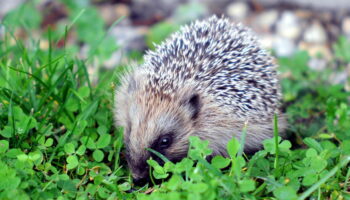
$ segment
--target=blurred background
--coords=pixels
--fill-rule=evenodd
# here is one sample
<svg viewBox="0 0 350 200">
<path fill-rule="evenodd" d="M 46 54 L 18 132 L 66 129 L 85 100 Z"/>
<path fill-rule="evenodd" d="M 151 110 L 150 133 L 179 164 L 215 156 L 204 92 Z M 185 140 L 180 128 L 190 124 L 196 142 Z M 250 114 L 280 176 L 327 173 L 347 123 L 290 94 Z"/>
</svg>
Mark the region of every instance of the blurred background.
<svg viewBox="0 0 350 200">
<path fill-rule="evenodd" d="M 59 41 L 55 44 L 58 48 L 66 46 L 72 54 L 84 59 L 93 54 L 97 54 L 89 69 L 91 76 L 100 68 L 108 69 L 130 63 L 130 60 L 141 60 L 145 50 L 154 48 L 154 43 L 158 43 L 182 25 L 197 19 L 205 18 L 214 14 L 227 16 L 236 22 L 240 22 L 252 28 L 259 36 L 264 47 L 271 50 L 277 57 L 291 57 L 298 51 L 303 50 L 307 51 L 311 57 L 308 64 L 311 69 L 322 70 L 328 67 L 339 67 L 339 61 L 333 62 L 337 56 L 350 59 L 349 52 L 341 48 L 347 48 L 346 38 L 350 39 L 350 3 L 346 0 L 322 0 L 318 1 L 310 0 L 248 0 L 244 1 L 216 0 L 76 0 L 0 0 L 0 21 L 9 29 L 11 29 L 16 37 L 28 41 L 28 45 L 34 41 L 40 42 L 40 48 L 49 48 L 48 39 L 48 31 L 53 41 Z M 331 82 L 336 83 L 345 83 L 350 73 L 350 66 L 345 61 L 341 71 L 330 76 Z M 4 25 L 0 26 L 0 36 L 5 30 Z"/>
</svg>

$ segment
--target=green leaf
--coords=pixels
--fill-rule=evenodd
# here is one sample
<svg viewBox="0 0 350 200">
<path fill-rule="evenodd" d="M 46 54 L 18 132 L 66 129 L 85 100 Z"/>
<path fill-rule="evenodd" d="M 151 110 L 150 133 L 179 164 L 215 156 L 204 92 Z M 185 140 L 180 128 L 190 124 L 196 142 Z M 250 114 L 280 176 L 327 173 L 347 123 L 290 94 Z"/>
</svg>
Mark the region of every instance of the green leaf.
<svg viewBox="0 0 350 200">
<path fill-rule="evenodd" d="M 100 197 L 104 199 L 108 198 L 110 195 L 109 191 L 105 188 L 104 187 L 100 187 L 97 191 Z"/>
<path fill-rule="evenodd" d="M 314 139 L 312 138 L 306 138 L 303 140 L 305 144 L 311 148 L 313 148 L 319 152 L 322 152 L 323 150 L 322 146 Z"/>
<path fill-rule="evenodd" d="M 82 145 L 77 149 L 76 153 L 81 156 L 85 154 L 86 149 L 85 145 Z"/>
<path fill-rule="evenodd" d="M 53 139 L 52 138 L 48 138 L 45 143 L 44 145 L 47 147 L 51 147 L 53 144 Z"/>
<path fill-rule="evenodd" d="M 6 154 L 7 157 L 12 158 L 17 158 L 17 156 L 23 154 L 23 152 L 19 149 L 9 149 L 7 153 Z"/>
<path fill-rule="evenodd" d="M 83 133 L 87 125 L 88 124 L 86 120 L 79 120 L 79 122 L 77 124 L 76 128 L 74 130 L 73 134 L 78 135 L 79 135 Z"/>
<path fill-rule="evenodd" d="M 350 140 L 345 140 L 341 145 L 342 150 L 344 155 L 350 155 Z"/>
<path fill-rule="evenodd" d="M 87 145 L 85 146 L 89 149 L 96 149 L 96 145 L 94 139 L 90 138 L 92 137 L 83 136 L 80 140 L 82 144 Z"/>
<path fill-rule="evenodd" d="M 282 186 L 284 187 L 280 187 L 273 191 L 274 194 L 277 199 L 290 200 L 295 200 L 297 199 L 297 195 L 295 190 L 290 186 Z"/>
<path fill-rule="evenodd" d="M 239 182 L 240 190 L 242 192 L 249 192 L 255 190 L 255 182 L 253 180 L 247 179 L 245 180 L 243 180 Z"/>
<path fill-rule="evenodd" d="M 5 126 L 3 130 L 0 130 L 0 134 L 4 137 L 7 138 L 11 138 L 13 136 L 13 132 L 14 132 L 12 128 L 13 127 L 7 126 Z"/>
<path fill-rule="evenodd" d="M 18 160 L 23 162 L 27 161 L 29 157 L 27 156 L 29 155 L 23 154 L 19 154 L 21 155 L 17 155 Z"/>
<path fill-rule="evenodd" d="M 68 156 L 66 160 L 67 162 L 67 168 L 68 170 L 73 169 L 77 167 L 79 163 L 78 159 L 76 155 L 71 155 L 69 156 Z"/>
<path fill-rule="evenodd" d="M 119 190 L 124 191 L 130 190 L 131 188 L 131 186 L 129 182 L 125 182 L 123 183 L 118 185 Z"/>
<path fill-rule="evenodd" d="M 82 99 L 83 98 L 88 97 L 90 95 L 90 91 L 89 87 L 85 86 L 82 87 L 78 89 L 78 93 Z"/>
<path fill-rule="evenodd" d="M 218 169 L 221 169 L 226 167 L 230 164 L 231 160 L 223 157 L 221 156 L 216 156 L 212 159 L 211 164 Z"/>
<path fill-rule="evenodd" d="M 147 160 L 147 162 L 153 169 L 153 176 L 157 179 L 161 179 L 165 178 L 169 175 L 164 168 L 159 165 L 155 160 Z"/>
<path fill-rule="evenodd" d="M 108 134 L 103 134 L 102 136 L 101 134 L 97 142 L 96 143 L 96 147 L 99 148 L 103 148 L 109 145 L 109 144 L 111 140 L 111 136 Z"/>
<path fill-rule="evenodd" d="M 307 150 L 305 155 L 307 156 L 305 157 L 309 157 L 312 158 L 317 156 L 317 151 L 315 149 L 311 148 Z"/>
<path fill-rule="evenodd" d="M 310 186 L 317 182 L 318 178 L 319 177 L 315 174 L 307 174 L 303 179 L 302 184 L 305 186 Z"/>
<path fill-rule="evenodd" d="M 97 132 L 101 135 L 107 134 L 107 132 L 108 130 L 106 126 L 102 125 L 101 125 L 97 128 Z"/>
<path fill-rule="evenodd" d="M 74 144 L 70 143 L 68 143 L 64 145 L 64 149 L 67 154 L 71 154 L 75 153 L 75 148 Z"/>
<path fill-rule="evenodd" d="M 40 160 L 42 157 L 42 155 L 40 151 L 36 151 L 34 152 L 30 152 L 28 155 L 29 160 L 34 161 L 32 162 L 39 161 L 40 164 L 39 158 Z"/>
<path fill-rule="evenodd" d="M 0 155 L 6 152 L 9 148 L 9 142 L 6 140 L 0 140 Z"/>
<path fill-rule="evenodd" d="M 234 137 L 228 142 L 227 147 L 228 154 L 229 154 L 231 158 L 234 158 L 236 155 L 240 147 L 239 141 Z"/>
<path fill-rule="evenodd" d="M 71 98 L 67 100 L 65 106 L 67 110 L 71 112 L 76 112 L 79 108 L 79 104 L 80 106 L 78 99 L 74 97 L 71 97 Z"/>
<path fill-rule="evenodd" d="M 100 162 L 102 161 L 104 157 L 104 153 L 100 150 L 98 150 L 98 149 L 93 152 L 93 157 L 95 161 Z"/>
<path fill-rule="evenodd" d="M 180 174 L 185 171 L 189 171 L 192 167 L 194 164 L 194 162 L 188 158 L 185 158 L 183 159 L 179 162 L 175 164 L 175 168 L 172 170 L 176 173 Z"/>
</svg>

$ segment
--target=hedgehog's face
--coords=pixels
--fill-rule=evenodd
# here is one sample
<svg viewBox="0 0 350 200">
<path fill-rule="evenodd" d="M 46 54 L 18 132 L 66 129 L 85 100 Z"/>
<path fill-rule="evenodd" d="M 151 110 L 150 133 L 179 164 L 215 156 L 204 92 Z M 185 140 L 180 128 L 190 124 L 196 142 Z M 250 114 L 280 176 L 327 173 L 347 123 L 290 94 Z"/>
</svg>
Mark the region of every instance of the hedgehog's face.
<svg viewBox="0 0 350 200">
<path fill-rule="evenodd" d="M 127 120 L 125 126 L 125 131 L 124 135 L 126 150 L 127 160 L 135 182 L 142 184 L 148 177 L 148 165 L 146 161 L 151 158 L 157 161 L 158 163 L 163 164 L 163 161 L 146 148 L 150 148 L 158 152 L 167 157 L 170 161 L 177 162 L 187 155 L 188 145 L 188 137 L 195 132 L 196 119 L 200 111 L 201 105 L 199 96 L 193 94 L 179 100 L 174 100 L 174 98 L 162 96 L 150 96 L 137 98 L 130 100 L 127 110 Z"/>
</svg>

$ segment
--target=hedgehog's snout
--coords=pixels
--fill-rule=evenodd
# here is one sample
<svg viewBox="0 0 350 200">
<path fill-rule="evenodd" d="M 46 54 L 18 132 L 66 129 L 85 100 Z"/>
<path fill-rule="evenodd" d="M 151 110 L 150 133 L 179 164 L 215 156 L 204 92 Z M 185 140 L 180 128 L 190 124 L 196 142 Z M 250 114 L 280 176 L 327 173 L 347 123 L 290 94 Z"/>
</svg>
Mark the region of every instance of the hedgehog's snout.
<svg viewBox="0 0 350 200">
<path fill-rule="evenodd" d="M 132 166 L 132 171 L 133 183 L 137 186 L 142 186 L 149 182 L 149 167 L 147 163 L 145 161 L 143 164 L 139 164 L 133 167 Z"/>
<path fill-rule="evenodd" d="M 148 184 L 149 180 L 148 175 L 147 177 L 139 178 L 135 179 L 137 178 L 133 178 L 133 182 L 135 186 L 144 186 L 147 182 Z"/>
</svg>

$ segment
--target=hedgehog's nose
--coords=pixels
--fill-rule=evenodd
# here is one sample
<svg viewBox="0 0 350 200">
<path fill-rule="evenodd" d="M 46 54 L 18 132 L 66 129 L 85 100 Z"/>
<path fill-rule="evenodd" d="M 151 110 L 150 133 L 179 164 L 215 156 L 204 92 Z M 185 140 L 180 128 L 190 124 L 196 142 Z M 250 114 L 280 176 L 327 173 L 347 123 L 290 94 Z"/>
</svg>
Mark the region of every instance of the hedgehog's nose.
<svg viewBox="0 0 350 200">
<path fill-rule="evenodd" d="M 148 181 L 148 178 L 141 178 L 135 179 L 134 177 L 133 181 L 134 185 L 139 186 L 144 186 L 147 182 L 148 184 L 149 179 Z"/>
</svg>

